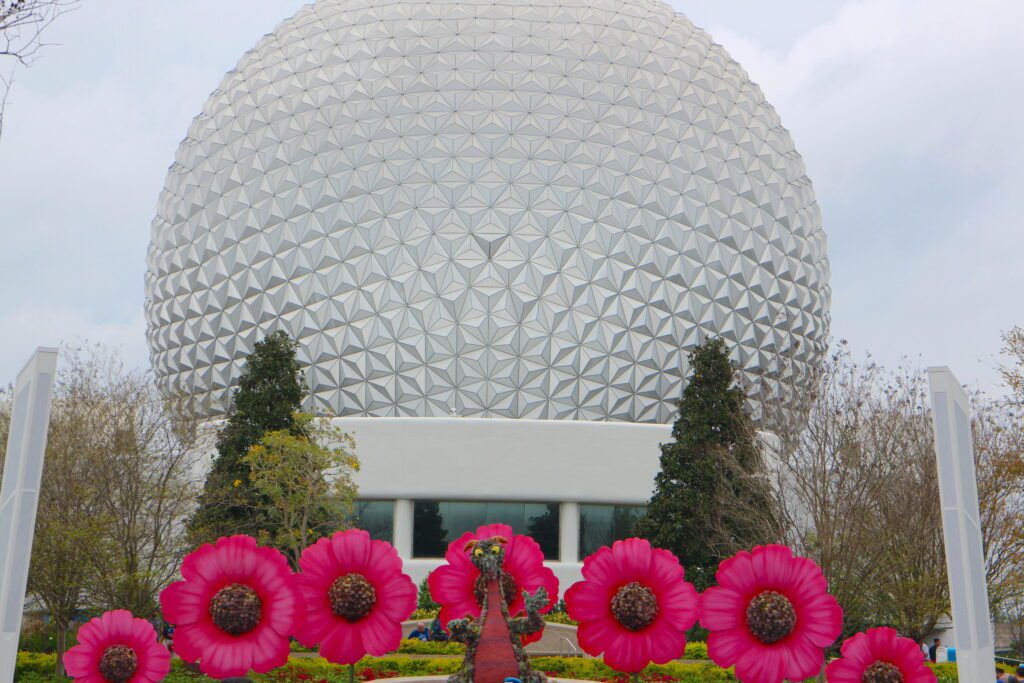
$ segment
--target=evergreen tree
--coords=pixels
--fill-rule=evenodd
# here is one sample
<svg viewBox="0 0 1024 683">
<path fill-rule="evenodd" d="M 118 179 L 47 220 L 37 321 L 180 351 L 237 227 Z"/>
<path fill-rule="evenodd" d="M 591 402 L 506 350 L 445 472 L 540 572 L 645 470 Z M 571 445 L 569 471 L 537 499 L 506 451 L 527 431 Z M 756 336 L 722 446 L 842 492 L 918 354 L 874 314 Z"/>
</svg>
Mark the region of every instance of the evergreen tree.
<svg viewBox="0 0 1024 683">
<path fill-rule="evenodd" d="M 423 578 L 418 587 L 417 600 L 417 610 L 429 611 L 430 610 L 438 610 L 441 606 L 432 599 L 428 583 L 429 575 Z"/>
<path fill-rule="evenodd" d="M 673 426 L 673 441 L 661 445 L 660 469 L 646 515 L 638 521 L 635 532 L 656 546 L 673 551 L 684 565 L 689 580 L 701 591 L 713 583 L 714 573 L 721 559 L 735 550 L 774 540 L 767 537 L 765 519 L 773 517 L 769 484 L 761 475 L 762 458 L 755 430 L 744 406 L 744 393 L 735 384 L 735 372 L 722 339 L 712 339 L 696 347 L 690 354 L 691 377 L 678 404 L 678 416 Z M 752 510 L 765 517 L 759 520 L 750 519 Z M 743 500 L 742 512 L 737 512 L 736 500 Z"/>
<path fill-rule="evenodd" d="M 233 397 L 227 420 L 219 432 L 216 444 L 217 452 L 189 528 L 193 541 L 197 544 L 214 540 L 219 536 L 240 533 L 256 535 L 266 527 L 264 507 L 251 483 L 249 466 L 243 459 L 251 447 L 260 442 L 266 432 L 288 430 L 296 436 L 307 436 L 295 418 L 307 393 L 301 368 L 296 358 L 297 343 L 282 331 L 275 331 L 258 343 L 247 359 Z"/>
</svg>

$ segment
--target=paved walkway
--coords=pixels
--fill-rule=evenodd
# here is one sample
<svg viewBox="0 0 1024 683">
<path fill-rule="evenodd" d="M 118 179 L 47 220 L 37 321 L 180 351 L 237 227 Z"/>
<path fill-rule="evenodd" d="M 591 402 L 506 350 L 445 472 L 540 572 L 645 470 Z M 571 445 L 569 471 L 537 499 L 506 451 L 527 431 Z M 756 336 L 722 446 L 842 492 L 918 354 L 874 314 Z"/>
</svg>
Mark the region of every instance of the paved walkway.
<svg viewBox="0 0 1024 683">
<path fill-rule="evenodd" d="M 565 655 L 582 654 L 577 638 L 577 626 L 554 623 L 547 623 L 540 641 L 527 645 L 526 650 L 531 656 L 558 655 Z M 406 636 L 415 629 L 417 624 L 422 623 L 429 625 L 429 621 L 407 621 L 402 623 L 403 636 Z"/>
</svg>

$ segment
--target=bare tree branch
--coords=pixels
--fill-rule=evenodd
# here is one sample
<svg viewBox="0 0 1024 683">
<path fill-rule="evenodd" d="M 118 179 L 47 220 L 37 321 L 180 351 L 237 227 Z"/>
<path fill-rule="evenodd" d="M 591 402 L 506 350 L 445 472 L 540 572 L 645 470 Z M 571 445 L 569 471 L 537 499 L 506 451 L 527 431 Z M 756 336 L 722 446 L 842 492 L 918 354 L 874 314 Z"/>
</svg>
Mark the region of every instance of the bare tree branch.
<svg viewBox="0 0 1024 683">
<path fill-rule="evenodd" d="M 21 66 L 30 66 L 37 58 L 41 49 L 47 45 L 42 39 L 42 34 L 58 17 L 76 8 L 81 0 L 0 0 L 0 65 L 10 64 L 7 74 L 0 77 L 0 135 L 3 130 L 4 114 L 16 67 Z"/>
</svg>

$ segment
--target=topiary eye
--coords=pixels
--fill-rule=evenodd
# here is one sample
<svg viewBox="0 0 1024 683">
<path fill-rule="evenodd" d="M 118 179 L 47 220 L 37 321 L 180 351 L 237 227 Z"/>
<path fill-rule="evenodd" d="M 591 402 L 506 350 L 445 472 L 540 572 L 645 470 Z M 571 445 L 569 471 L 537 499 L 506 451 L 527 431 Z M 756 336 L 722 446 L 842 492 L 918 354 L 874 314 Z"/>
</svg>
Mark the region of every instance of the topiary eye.
<svg viewBox="0 0 1024 683">
<path fill-rule="evenodd" d="M 501 547 L 498 545 L 492 545 L 490 549 L 491 553 L 495 555 L 499 554 L 501 551 Z"/>
<path fill-rule="evenodd" d="M 472 554 L 476 557 L 481 557 L 485 554 L 483 549 L 479 548 L 475 548 Z"/>
</svg>

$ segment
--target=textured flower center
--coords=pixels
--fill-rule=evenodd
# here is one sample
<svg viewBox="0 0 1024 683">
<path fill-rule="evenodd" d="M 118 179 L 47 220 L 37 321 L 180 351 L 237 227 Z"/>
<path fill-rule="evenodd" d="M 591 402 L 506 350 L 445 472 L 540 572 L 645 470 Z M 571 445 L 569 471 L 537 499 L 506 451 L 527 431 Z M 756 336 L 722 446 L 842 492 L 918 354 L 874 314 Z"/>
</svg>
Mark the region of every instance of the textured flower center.
<svg viewBox="0 0 1024 683">
<path fill-rule="evenodd" d="M 774 591 L 766 591 L 753 598 L 747 606 L 746 617 L 748 630 L 759 640 L 765 644 L 772 644 L 788 636 L 795 629 L 797 618 L 796 612 L 791 602 L 783 595 Z"/>
<path fill-rule="evenodd" d="M 611 610 L 613 615 L 620 624 L 631 631 L 639 631 L 650 625 L 658 615 L 659 609 L 657 598 L 651 589 L 637 582 L 631 582 L 619 588 L 611 601 Z"/>
<path fill-rule="evenodd" d="M 519 595 L 519 589 L 517 584 L 513 577 L 506 573 L 502 572 L 500 578 L 500 584 L 501 594 L 507 607 L 511 605 Z M 474 596 L 478 605 L 482 607 L 486 601 L 487 597 L 487 577 L 481 573 L 474 582 Z"/>
<path fill-rule="evenodd" d="M 98 666 L 101 676 L 111 683 L 127 683 L 135 674 L 138 664 L 138 657 L 131 648 L 120 645 L 115 645 L 106 649 L 102 655 Z"/>
<path fill-rule="evenodd" d="M 233 584 L 219 590 L 210 601 L 209 610 L 213 623 L 221 630 L 231 635 L 238 636 L 250 632 L 259 624 L 262 613 L 262 602 L 256 592 L 251 587 L 240 584 Z"/>
<path fill-rule="evenodd" d="M 328 591 L 328 596 L 332 611 L 335 615 L 350 622 L 356 622 L 369 614 L 376 602 L 376 593 L 372 584 L 362 575 L 353 573 L 342 576 L 335 580 Z"/>
<path fill-rule="evenodd" d="M 863 674 L 861 679 L 862 683 L 904 683 L 905 679 L 897 666 L 888 662 L 876 661 L 868 667 Z"/>
</svg>

